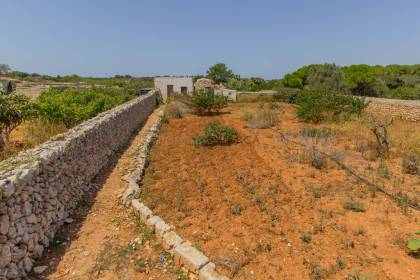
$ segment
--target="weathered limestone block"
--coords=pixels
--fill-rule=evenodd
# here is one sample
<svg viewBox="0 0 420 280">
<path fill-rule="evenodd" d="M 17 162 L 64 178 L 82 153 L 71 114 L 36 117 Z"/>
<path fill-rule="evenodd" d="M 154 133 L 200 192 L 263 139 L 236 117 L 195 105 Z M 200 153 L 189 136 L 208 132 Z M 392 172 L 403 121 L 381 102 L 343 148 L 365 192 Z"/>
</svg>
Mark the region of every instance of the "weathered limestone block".
<svg viewBox="0 0 420 280">
<path fill-rule="evenodd" d="M 131 200 L 131 203 L 133 207 L 137 212 L 139 216 L 141 221 L 144 223 L 153 215 L 152 211 L 146 206 L 142 203 L 137 200 L 133 199 L 135 200 Z"/>
<path fill-rule="evenodd" d="M 174 252 L 175 260 L 178 263 L 186 266 L 187 268 L 195 273 L 199 273 L 199 270 L 206 265 L 209 261 L 208 257 L 207 257 L 202 253 L 194 247 L 188 244 L 188 243 L 184 243 L 174 248 Z"/>
<path fill-rule="evenodd" d="M 150 218 L 146 220 L 145 224 L 154 232 L 155 232 L 156 226 L 159 223 L 164 223 L 164 221 L 158 216 L 151 216 Z"/>
<path fill-rule="evenodd" d="M 170 231 L 163 234 L 162 239 L 164 249 L 165 249 L 172 252 L 173 254 L 173 251 L 172 251 L 175 247 L 180 245 L 184 242 L 180 236 L 173 231 Z"/>
<path fill-rule="evenodd" d="M 215 267 L 216 267 L 214 263 L 211 262 L 207 264 L 202 268 L 200 269 L 199 276 L 199 280 L 229 280 L 229 278 L 225 276 L 221 275 L 217 272 L 215 271 Z"/>
</svg>

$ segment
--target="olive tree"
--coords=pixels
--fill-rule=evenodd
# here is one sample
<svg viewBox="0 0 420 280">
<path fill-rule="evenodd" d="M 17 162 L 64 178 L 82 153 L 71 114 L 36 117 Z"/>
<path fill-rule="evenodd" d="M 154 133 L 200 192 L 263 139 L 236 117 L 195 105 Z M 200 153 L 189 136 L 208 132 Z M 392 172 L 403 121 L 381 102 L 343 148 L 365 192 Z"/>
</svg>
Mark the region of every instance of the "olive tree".
<svg viewBox="0 0 420 280">
<path fill-rule="evenodd" d="M 190 105 L 195 109 L 196 113 L 201 114 L 211 114 L 212 110 L 217 111 L 227 106 L 228 101 L 226 97 L 215 93 L 213 89 L 208 90 L 199 90 L 194 92 L 190 99 Z"/>
<path fill-rule="evenodd" d="M 10 143 L 10 136 L 11 132 L 25 120 L 35 115 L 36 113 L 36 109 L 34 104 L 28 97 L 21 95 L 13 94 L 8 95 L 0 95 L 0 149 L 6 144 Z"/>
</svg>

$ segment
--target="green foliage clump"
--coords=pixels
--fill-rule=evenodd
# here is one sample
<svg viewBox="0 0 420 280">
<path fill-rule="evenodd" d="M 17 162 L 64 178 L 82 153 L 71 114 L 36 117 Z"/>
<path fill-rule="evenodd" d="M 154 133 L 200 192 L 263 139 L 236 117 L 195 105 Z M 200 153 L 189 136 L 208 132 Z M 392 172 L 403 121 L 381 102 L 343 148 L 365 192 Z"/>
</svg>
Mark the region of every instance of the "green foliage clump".
<svg viewBox="0 0 420 280">
<path fill-rule="evenodd" d="M 312 69 L 318 66 L 317 64 L 311 64 L 313 65 L 304 66 L 293 72 L 285 75 L 282 80 L 282 84 L 286 87 L 303 89 L 303 88 L 306 84 L 306 80 L 309 73 Z"/>
<path fill-rule="evenodd" d="M 194 92 L 191 97 L 189 102 L 191 107 L 195 109 L 196 113 L 201 114 L 205 113 L 210 114 L 213 110 L 218 111 L 223 108 L 227 106 L 228 101 L 227 97 L 220 95 L 216 94 L 212 88 L 208 90 L 199 90 Z"/>
<path fill-rule="evenodd" d="M 232 71 L 232 70 L 227 67 L 224 63 L 219 63 L 210 67 L 207 72 L 207 77 L 212 80 L 217 84 L 222 83 L 227 83 L 231 78 L 235 78 L 236 76 Z"/>
<path fill-rule="evenodd" d="M 400 86 L 393 90 L 389 92 L 389 93 L 386 97 L 394 98 L 399 99 L 412 100 L 416 100 L 420 99 L 420 89 Z"/>
<path fill-rule="evenodd" d="M 234 129 L 230 127 L 223 127 L 219 122 L 215 121 L 207 124 L 204 131 L 204 135 L 201 136 L 197 135 L 192 139 L 196 145 L 207 146 L 224 145 L 228 145 L 233 144 L 238 142 L 238 136 L 239 138 L 238 132 Z"/>
<path fill-rule="evenodd" d="M 364 212 L 366 211 L 364 203 L 360 201 L 356 201 L 350 198 L 345 202 L 344 208 L 348 210 L 350 210 L 356 212 Z"/>
<path fill-rule="evenodd" d="M 37 112 L 35 104 L 27 97 L 22 95 L 14 94 L 10 94 L 8 95 L 0 95 L 0 148 L 4 145 L 9 143 L 10 139 L 10 135 L 13 130 L 25 120 L 35 116 Z"/>
<path fill-rule="evenodd" d="M 95 116 L 99 113 L 106 111 L 129 100 L 134 97 L 122 90 L 106 88 L 91 88 L 82 90 L 74 89 L 67 89 L 61 92 L 55 89 L 51 89 L 43 93 L 38 97 L 37 102 L 40 116 L 53 121 L 65 123 L 64 124 L 69 128 Z"/>
<path fill-rule="evenodd" d="M 306 80 L 307 85 L 314 86 L 321 86 L 334 91 L 340 91 L 344 92 L 348 89 L 346 87 L 344 74 L 342 70 L 334 64 L 327 64 L 314 66 L 308 73 Z"/>
<path fill-rule="evenodd" d="M 409 240 L 408 241 L 406 246 L 409 251 L 410 254 L 417 257 L 420 257 L 420 239 L 417 237 L 416 237 Z M 419 230 L 414 233 L 416 236 L 420 235 L 420 230 Z"/>
<path fill-rule="evenodd" d="M 273 101 L 281 102 L 285 102 L 295 104 L 299 96 L 302 91 L 301 89 L 296 88 L 282 87 L 284 86 L 275 88 L 276 92 L 276 93 L 273 94 Z"/>
<path fill-rule="evenodd" d="M 364 100 L 359 98 L 333 91 L 321 86 L 316 87 L 306 87 L 298 98 L 297 103 L 299 107 L 297 110 L 298 117 L 306 121 L 317 123 L 330 117 L 334 120 L 344 117 L 346 118 L 353 114 L 360 114 L 367 105 Z"/>
<path fill-rule="evenodd" d="M 348 91 L 353 95 L 403 99 L 420 99 L 420 65 L 394 65 L 382 66 L 378 65 L 372 66 L 364 64 L 338 67 L 333 64 L 315 64 L 302 67 L 295 71 L 287 74 L 281 79 L 281 83 L 284 87 L 302 89 L 308 85 L 320 84 L 325 87 L 330 88 L 336 81 L 340 81 L 339 86 L 332 86 L 333 90 Z"/>
</svg>

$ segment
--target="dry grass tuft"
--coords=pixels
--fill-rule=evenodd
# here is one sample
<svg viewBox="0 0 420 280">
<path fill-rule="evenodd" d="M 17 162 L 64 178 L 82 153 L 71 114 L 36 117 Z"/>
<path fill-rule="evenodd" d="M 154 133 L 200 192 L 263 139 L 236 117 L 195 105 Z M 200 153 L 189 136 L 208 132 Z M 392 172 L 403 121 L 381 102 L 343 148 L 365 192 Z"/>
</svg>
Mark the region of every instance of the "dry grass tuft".
<svg viewBox="0 0 420 280">
<path fill-rule="evenodd" d="M 191 111 L 187 104 L 179 100 L 171 100 L 167 106 L 166 104 L 165 111 L 165 115 L 169 117 L 170 118 L 175 118 L 179 119 L 183 117 L 186 114 L 191 112 Z"/>
<path fill-rule="evenodd" d="M 266 109 L 259 109 L 255 115 L 250 115 L 246 116 L 248 120 L 247 121 L 246 127 L 251 128 L 256 128 L 260 129 L 273 127 L 277 125 L 279 121 L 278 113 L 277 111 L 273 109 L 269 109 L 265 108 Z"/>
</svg>

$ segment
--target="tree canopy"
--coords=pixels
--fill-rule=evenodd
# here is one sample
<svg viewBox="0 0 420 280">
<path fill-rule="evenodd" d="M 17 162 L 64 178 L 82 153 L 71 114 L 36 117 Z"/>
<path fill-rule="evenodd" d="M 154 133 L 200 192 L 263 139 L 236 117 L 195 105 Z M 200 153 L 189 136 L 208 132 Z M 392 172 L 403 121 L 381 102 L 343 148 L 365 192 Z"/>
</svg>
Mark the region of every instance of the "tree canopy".
<svg viewBox="0 0 420 280">
<path fill-rule="evenodd" d="M 219 63 L 210 67 L 207 71 L 207 77 L 211 79 L 216 83 L 226 83 L 232 78 L 238 77 L 223 63 Z"/>
</svg>

